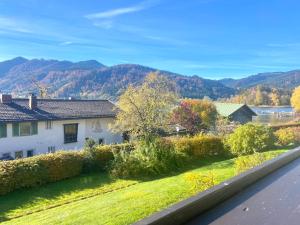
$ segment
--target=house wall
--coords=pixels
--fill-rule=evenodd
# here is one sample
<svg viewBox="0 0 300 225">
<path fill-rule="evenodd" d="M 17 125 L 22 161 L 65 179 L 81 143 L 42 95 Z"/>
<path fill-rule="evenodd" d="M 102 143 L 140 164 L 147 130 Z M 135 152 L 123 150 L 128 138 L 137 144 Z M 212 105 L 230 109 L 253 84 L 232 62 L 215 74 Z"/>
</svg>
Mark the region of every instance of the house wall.
<svg viewBox="0 0 300 225">
<path fill-rule="evenodd" d="M 123 139 L 121 134 L 116 134 L 112 133 L 109 129 L 109 124 L 114 122 L 114 118 L 101 118 L 97 119 L 89 119 L 73 120 L 53 121 L 52 129 L 46 129 L 46 122 L 44 121 L 38 122 L 38 135 L 27 136 L 13 137 L 12 134 L 12 123 L 7 124 L 7 138 L 0 138 L 0 157 L 5 153 L 10 153 L 13 158 L 16 151 L 23 151 L 23 156 L 25 157 L 28 150 L 34 150 L 34 155 L 48 152 L 48 147 L 52 146 L 55 147 L 55 150 L 78 150 L 82 149 L 86 138 L 94 138 L 97 142 L 100 138 L 104 140 L 104 144 L 121 143 Z M 64 144 L 64 124 L 71 124 L 74 123 L 78 123 L 78 135 L 76 143 L 72 143 Z"/>
</svg>

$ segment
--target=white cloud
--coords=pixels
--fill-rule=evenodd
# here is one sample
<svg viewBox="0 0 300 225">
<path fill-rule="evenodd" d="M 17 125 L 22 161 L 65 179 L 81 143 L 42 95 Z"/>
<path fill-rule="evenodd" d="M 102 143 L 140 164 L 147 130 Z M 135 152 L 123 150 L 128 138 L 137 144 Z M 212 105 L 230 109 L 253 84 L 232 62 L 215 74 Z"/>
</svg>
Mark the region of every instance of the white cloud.
<svg viewBox="0 0 300 225">
<path fill-rule="evenodd" d="M 11 31 L 19 32 L 24 33 L 32 33 L 32 31 L 26 26 L 18 20 L 14 18 L 0 16 L 0 30 Z"/>
<path fill-rule="evenodd" d="M 105 19 L 115 17 L 124 14 L 126 14 L 140 11 L 144 9 L 142 6 L 135 6 L 131 7 L 128 7 L 115 9 L 102 12 L 86 15 L 86 18 L 91 19 Z"/>
<path fill-rule="evenodd" d="M 126 14 L 128 14 L 141 11 L 151 7 L 159 0 L 147 0 L 135 5 L 127 7 L 113 9 L 96 13 L 85 15 L 86 18 L 94 20 L 95 19 L 112 19 L 112 18 Z"/>
</svg>

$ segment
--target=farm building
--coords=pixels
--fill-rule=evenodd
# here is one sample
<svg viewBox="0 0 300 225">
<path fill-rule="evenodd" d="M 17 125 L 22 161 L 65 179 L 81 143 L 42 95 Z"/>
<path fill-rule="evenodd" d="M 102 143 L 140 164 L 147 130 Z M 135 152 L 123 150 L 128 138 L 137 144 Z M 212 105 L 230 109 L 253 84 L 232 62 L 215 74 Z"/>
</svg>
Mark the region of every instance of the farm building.
<svg viewBox="0 0 300 225">
<path fill-rule="evenodd" d="M 248 105 L 244 104 L 223 103 L 216 102 L 215 105 L 218 113 L 222 116 L 229 119 L 231 121 L 238 122 L 242 124 L 253 121 L 252 120 L 253 116 L 257 116 L 256 114 Z"/>
</svg>

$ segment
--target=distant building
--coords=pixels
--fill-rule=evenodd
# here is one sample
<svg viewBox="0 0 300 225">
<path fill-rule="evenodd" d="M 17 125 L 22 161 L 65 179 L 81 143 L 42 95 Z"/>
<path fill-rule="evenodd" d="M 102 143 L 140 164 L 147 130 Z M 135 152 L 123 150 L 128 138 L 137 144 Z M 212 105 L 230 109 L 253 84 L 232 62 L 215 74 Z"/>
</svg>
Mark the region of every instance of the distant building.
<svg viewBox="0 0 300 225">
<path fill-rule="evenodd" d="M 257 116 L 257 115 L 250 107 L 245 104 L 240 104 L 226 103 L 222 103 L 216 102 L 215 105 L 218 113 L 222 116 L 229 119 L 231 121 L 238 122 L 242 124 L 244 124 L 252 121 L 253 116 Z"/>
<path fill-rule="evenodd" d="M 0 95 L 0 158 L 17 158 L 28 157 L 38 154 L 54 152 L 57 150 L 74 150 L 82 148 L 87 138 L 92 138 L 99 144 L 104 144 L 119 143 L 123 141 L 121 134 L 116 134 L 111 132 L 108 127 L 110 123 L 113 123 L 116 115 L 114 104 L 107 100 L 82 100 L 42 99 L 37 99 L 33 94 L 27 99 L 14 99 L 9 95 Z"/>
</svg>

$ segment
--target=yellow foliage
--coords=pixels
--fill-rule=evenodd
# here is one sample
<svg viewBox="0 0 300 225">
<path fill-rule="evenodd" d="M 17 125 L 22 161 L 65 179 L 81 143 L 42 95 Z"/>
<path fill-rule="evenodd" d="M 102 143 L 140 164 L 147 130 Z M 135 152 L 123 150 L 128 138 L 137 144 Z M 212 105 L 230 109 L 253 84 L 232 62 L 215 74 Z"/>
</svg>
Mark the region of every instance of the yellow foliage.
<svg viewBox="0 0 300 225">
<path fill-rule="evenodd" d="M 196 157 L 198 158 L 205 157 L 209 156 L 222 155 L 226 154 L 223 143 L 222 144 L 222 139 L 218 137 L 210 135 L 204 135 L 200 134 L 192 137 L 189 137 L 173 138 L 172 141 L 174 143 L 176 151 L 183 152 Z"/>
<path fill-rule="evenodd" d="M 280 144 L 284 146 L 286 145 L 299 143 L 300 141 L 300 128 L 296 127 L 293 128 L 291 127 L 287 128 L 280 129 L 275 132 L 274 133 L 279 143 Z"/>
<path fill-rule="evenodd" d="M 291 99 L 291 104 L 294 109 L 298 112 L 300 112 L 300 86 L 296 88 L 293 93 Z"/>
<path fill-rule="evenodd" d="M 200 191 L 203 191 L 212 187 L 215 186 L 216 183 L 215 178 L 215 174 L 211 172 L 210 172 L 206 174 L 201 174 L 194 172 L 189 172 L 184 175 L 184 179 L 189 183 L 191 187 L 191 191 L 194 193 L 196 193 Z"/>
<path fill-rule="evenodd" d="M 117 105 L 119 109 L 113 130 L 123 132 L 128 131 L 134 136 L 150 136 L 167 127 L 170 112 L 177 102 L 177 95 L 175 89 L 175 84 L 163 76 L 161 76 L 156 73 L 150 73 L 145 79 L 144 83 L 140 86 L 137 87 L 129 86 L 123 95 L 121 95 Z"/>
</svg>

